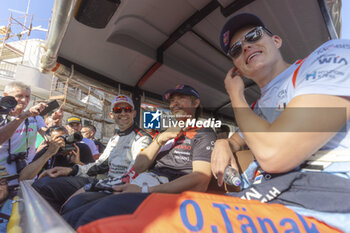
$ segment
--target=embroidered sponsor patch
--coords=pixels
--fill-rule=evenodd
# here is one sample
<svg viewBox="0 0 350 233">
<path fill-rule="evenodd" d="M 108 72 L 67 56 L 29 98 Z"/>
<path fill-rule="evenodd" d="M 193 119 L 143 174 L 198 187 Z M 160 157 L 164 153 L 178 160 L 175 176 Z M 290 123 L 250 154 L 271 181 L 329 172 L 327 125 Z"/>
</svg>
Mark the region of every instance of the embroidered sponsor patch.
<svg viewBox="0 0 350 233">
<path fill-rule="evenodd" d="M 226 31 L 223 35 L 223 42 L 226 47 L 229 43 L 229 37 L 230 31 Z"/>
<path fill-rule="evenodd" d="M 174 88 L 177 89 L 183 89 L 184 87 L 184 85 L 183 84 L 179 84 Z"/>
</svg>

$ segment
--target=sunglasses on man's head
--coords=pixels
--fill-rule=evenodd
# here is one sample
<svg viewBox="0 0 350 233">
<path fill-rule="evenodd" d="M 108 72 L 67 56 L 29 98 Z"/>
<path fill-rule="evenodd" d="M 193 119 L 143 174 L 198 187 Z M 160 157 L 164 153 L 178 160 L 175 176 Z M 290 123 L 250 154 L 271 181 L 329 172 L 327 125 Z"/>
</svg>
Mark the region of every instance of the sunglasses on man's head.
<svg viewBox="0 0 350 233">
<path fill-rule="evenodd" d="M 126 107 L 115 107 L 113 108 L 113 112 L 118 114 L 121 113 L 122 113 L 123 109 L 125 113 L 131 113 L 132 111 L 132 107 L 128 107 L 130 106 Z"/>
<path fill-rule="evenodd" d="M 258 26 L 250 31 L 244 35 L 243 39 L 240 40 L 232 45 L 229 49 L 227 54 L 231 57 L 235 59 L 239 57 L 241 55 L 242 51 L 242 41 L 250 43 L 254 43 L 261 39 L 263 36 L 264 29 L 269 35 L 272 35 L 272 33 L 268 30 L 265 28 L 261 26 Z"/>
</svg>

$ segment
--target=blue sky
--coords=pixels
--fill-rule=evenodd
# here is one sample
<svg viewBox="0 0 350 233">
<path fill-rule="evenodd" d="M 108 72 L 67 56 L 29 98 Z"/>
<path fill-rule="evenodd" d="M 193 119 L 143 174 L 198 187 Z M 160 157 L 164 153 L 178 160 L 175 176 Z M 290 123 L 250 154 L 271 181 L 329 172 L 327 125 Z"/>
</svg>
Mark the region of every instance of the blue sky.
<svg viewBox="0 0 350 233">
<path fill-rule="evenodd" d="M 54 0 L 30 0 L 29 14 L 33 14 L 33 24 L 32 22 L 33 27 L 41 25 L 43 28 L 48 29 L 49 20 L 53 6 Z M 9 8 L 16 11 L 26 12 L 27 7 L 28 3 L 28 0 L 0 0 L 0 26 L 8 25 L 8 21 L 10 14 Z M 30 38 L 40 38 L 45 39 L 45 32 L 37 31 L 32 31 Z M 13 17 L 18 18 L 20 22 L 24 23 L 24 14 L 17 13 L 12 11 Z M 20 30 L 20 26 L 15 26 L 13 30 Z M 28 17 L 26 26 L 29 26 L 30 18 Z"/>
<path fill-rule="evenodd" d="M 54 0 L 30 0 L 30 4 L 29 13 L 34 15 L 33 22 L 33 26 L 37 26 L 42 25 L 43 28 L 48 28 L 48 21 L 51 15 L 51 11 L 53 6 Z M 0 0 L 1 4 L 0 11 L 0 25 L 7 25 L 10 13 L 9 9 L 25 12 L 28 4 L 28 0 Z M 342 0 L 342 33 L 341 38 L 345 38 L 350 39 L 350 0 Z M 45 38 L 45 32 L 33 31 L 30 38 Z M 15 17 L 22 16 L 24 15 L 13 12 Z"/>
</svg>

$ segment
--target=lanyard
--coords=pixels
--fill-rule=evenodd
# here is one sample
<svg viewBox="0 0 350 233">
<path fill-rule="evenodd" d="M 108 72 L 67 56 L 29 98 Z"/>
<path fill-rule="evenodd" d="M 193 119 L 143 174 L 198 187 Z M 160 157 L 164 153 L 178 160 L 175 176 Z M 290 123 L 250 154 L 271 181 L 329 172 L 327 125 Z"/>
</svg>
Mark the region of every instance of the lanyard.
<svg viewBox="0 0 350 233">
<path fill-rule="evenodd" d="M 25 119 L 26 137 L 26 158 L 27 158 L 29 150 L 28 141 L 28 132 L 29 122 L 28 118 Z M 11 136 L 8 141 L 8 153 L 10 157 L 11 155 Z"/>
</svg>

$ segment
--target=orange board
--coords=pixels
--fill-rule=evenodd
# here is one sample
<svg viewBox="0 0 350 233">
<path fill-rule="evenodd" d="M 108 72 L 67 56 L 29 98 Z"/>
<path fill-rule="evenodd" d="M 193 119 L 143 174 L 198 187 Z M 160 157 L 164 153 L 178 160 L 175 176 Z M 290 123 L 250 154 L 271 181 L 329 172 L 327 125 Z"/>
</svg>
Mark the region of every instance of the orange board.
<svg viewBox="0 0 350 233">
<path fill-rule="evenodd" d="M 249 201 L 238 198 L 220 195 L 192 192 L 185 192 L 181 194 L 153 194 L 148 197 L 132 215 L 126 215 L 110 217 L 98 220 L 80 227 L 77 232 L 82 233 L 100 233 L 104 232 L 133 233 L 142 233 L 158 232 L 162 233 L 179 232 L 211 232 L 215 233 L 224 232 L 291 232 L 341 232 L 329 226 L 312 218 L 308 218 L 297 214 L 293 211 L 279 204 L 271 204 L 261 203 L 257 201 Z"/>
</svg>

